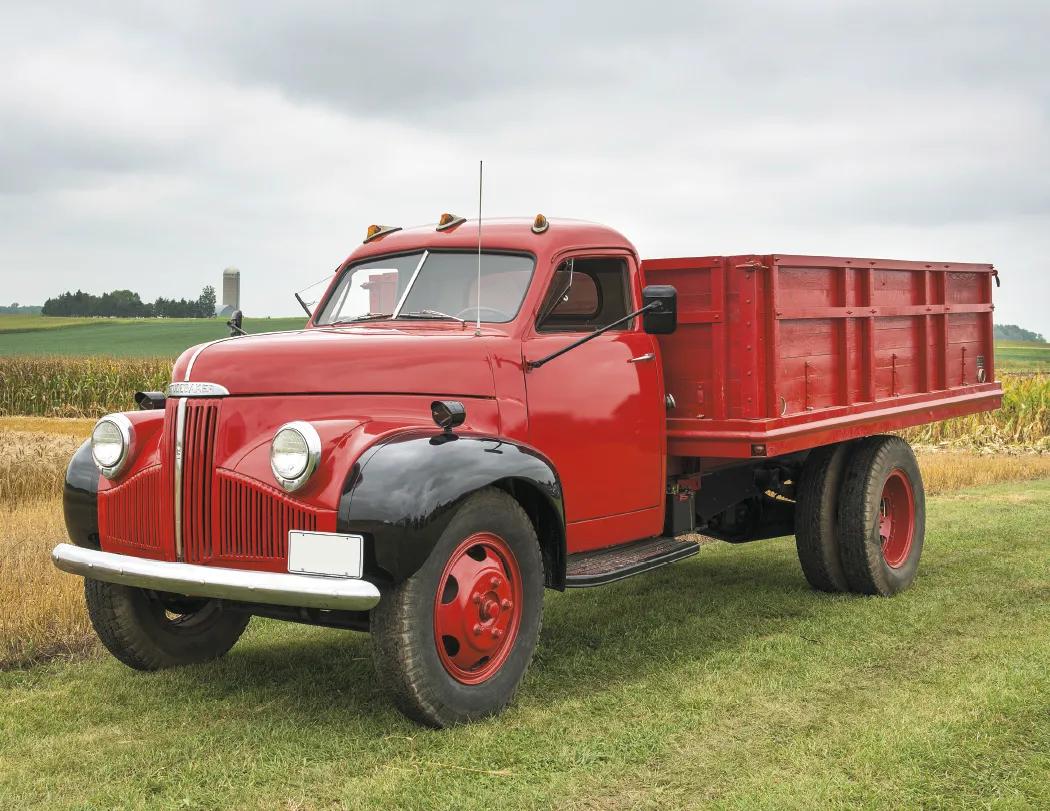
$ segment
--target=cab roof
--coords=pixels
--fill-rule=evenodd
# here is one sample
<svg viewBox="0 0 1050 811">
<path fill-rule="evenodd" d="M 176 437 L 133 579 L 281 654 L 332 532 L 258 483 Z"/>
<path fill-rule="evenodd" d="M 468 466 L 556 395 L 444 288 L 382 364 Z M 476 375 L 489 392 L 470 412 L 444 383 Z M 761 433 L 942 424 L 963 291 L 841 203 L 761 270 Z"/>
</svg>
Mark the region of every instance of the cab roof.
<svg viewBox="0 0 1050 811">
<path fill-rule="evenodd" d="M 617 248 L 626 249 L 637 256 L 637 252 L 631 242 L 618 231 L 603 225 L 582 220 L 551 218 L 547 229 L 539 234 L 532 232 L 533 219 L 524 217 L 483 219 L 481 226 L 481 242 L 483 250 L 506 250 L 548 254 L 569 248 Z M 389 232 L 376 237 L 355 249 L 348 258 L 348 262 L 366 257 L 422 249 L 457 249 L 478 250 L 478 221 L 468 220 L 442 231 L 437 230 L 437 224 L 422 225 Z"/>
</svg>

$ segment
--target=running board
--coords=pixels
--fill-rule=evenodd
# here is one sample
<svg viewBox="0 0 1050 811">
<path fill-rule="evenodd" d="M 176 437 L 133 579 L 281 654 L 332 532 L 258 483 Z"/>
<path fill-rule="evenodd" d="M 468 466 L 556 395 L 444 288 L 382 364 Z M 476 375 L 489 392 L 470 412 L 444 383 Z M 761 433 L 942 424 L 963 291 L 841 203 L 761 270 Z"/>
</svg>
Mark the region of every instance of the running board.
<svg viewBox="0 0 1050 811">
<path fill-rule="evenodd" d="M 700 551 L 697 542 L 681 540 L 673 537 L 654 537 L 630 543 L 588 552 L 573 554 L 568 557 L 565 584 L 567 588 L 581 588 L 601 585 L 648 571 L 691 556 Z"/>
</svg>

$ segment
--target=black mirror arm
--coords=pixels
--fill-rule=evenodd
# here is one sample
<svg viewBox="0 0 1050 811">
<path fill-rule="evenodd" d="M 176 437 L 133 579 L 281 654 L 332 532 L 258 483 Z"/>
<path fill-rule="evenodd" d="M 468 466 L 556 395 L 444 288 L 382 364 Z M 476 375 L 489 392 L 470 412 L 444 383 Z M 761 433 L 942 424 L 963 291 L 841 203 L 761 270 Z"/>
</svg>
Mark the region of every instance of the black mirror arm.
<svg viewBox="0 0 1050 811">
<path fill-rule="evenodd" d="M 527 370 L 539 368 L 554 359 L 643 313 L 652 310 L 659 310 L 663 308 L 662 301 L 653 301 L 641 308 L 597 330 L 545 357 L 534 361 L 529 361 L 525 364 Z"/>
<path fill-rule="evenodd" d="M 302 308 L 307 314 L 308 318 L 312 318 L 312 313 L 308 306 L 301 297 L 297 291 L 294 295 L 297 301 Z"/>
</svg>

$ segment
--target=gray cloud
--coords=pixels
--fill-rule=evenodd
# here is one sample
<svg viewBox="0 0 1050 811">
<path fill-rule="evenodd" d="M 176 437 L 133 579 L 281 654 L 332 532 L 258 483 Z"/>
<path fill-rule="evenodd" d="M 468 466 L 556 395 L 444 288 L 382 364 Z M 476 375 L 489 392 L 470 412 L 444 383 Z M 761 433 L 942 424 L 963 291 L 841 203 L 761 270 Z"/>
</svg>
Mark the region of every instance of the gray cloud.
<svg viewBox="0 0 1050 811">
<path fill-rule="evenodd" d="M 191 293 L 233 263 L 245 272 L 246 305 L 255 312 L 296 312 L 287 291 L 314 279 L 353 248 L 368 221 L 430 222 L 444 208 L 472 212 L 475 160 L 485 157 L 493 213 L 548 213 L 602 220 L 622 229 L 649 255 L 752 250 L 831 252 L 995 261 L 1004 273 L 998 316 L 1050 333 L 1050 318 L 1036 299 L 1050 290 L 1030 258 L 1050 250 L 1050 56 L 1050 7 L 1038 3 L 735 2 L 699 4 L 534 3 L 513 8 L 505 4 L 179 3 L 109 2 L 104 10 L 42 2 L 5 8 L 0 52 L 0 271 L 13 299 L 38 301 L 69 286 L 124 287 L 133 273 L 145 296 Z"/>
</svg>

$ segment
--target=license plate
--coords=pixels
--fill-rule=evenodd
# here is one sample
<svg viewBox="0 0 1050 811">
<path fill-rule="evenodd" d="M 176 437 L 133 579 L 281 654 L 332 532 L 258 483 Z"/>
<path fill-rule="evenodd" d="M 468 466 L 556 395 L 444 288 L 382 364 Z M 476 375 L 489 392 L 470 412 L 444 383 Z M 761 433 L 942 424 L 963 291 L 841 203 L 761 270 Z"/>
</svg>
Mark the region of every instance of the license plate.
<svg viewBox="0 0 1050 811">
<path fill-rule="evenodd" d="M 292 573 L 336 577 L 361 578 L 363 573 L 363 537 L 356 535 L 299 531 L 290 531 L 288 538 L 288 571 Z"/>
</svg>

